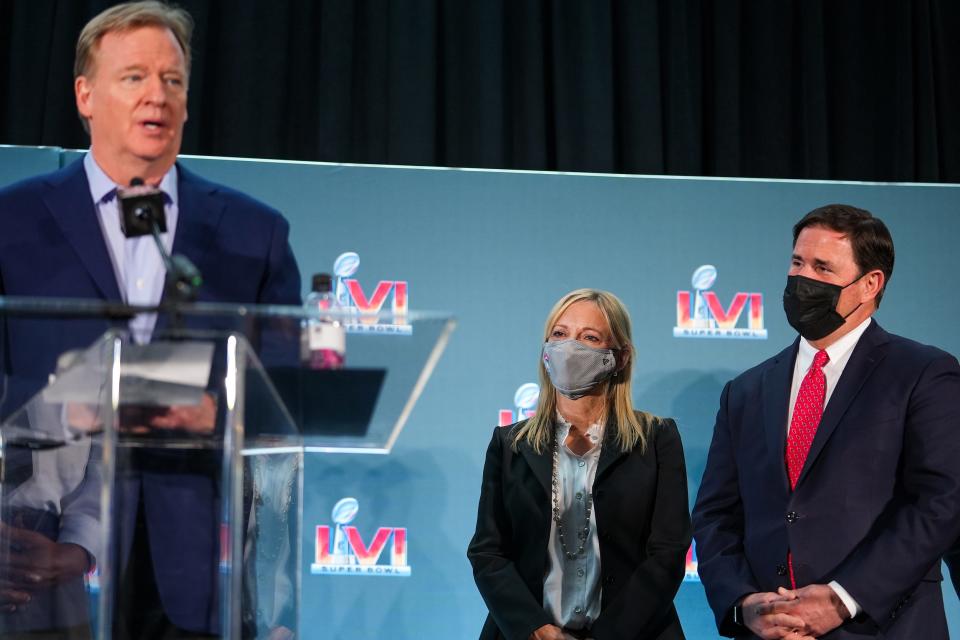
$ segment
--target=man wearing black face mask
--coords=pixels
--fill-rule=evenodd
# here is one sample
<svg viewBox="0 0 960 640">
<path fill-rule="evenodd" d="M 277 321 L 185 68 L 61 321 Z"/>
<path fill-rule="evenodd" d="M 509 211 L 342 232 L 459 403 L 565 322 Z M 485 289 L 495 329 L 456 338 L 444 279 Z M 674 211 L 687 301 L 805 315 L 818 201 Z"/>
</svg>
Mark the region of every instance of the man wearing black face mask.
<svg viewBox="0 0 960 640">
<path fill-rule="evenodd" d="M 801 639 L 827 635 L 831 638 L 939 639 L 948 637 L 941 593 L 940 557 L 960 535 L 960 366 L 953 355 L 885 332 L 872 318 L 892 273 L 895 249 L 886 226 L 869 212 L 846 205 L 830 205 L 810 212 L 794 226 L 794 248 L 783 301 L 789 324 L 801 334 L 792 346 L 725 385 L 705 472 L 693 514 L 700 574 L 721 633 L 728 636 Z"/>
</svg>

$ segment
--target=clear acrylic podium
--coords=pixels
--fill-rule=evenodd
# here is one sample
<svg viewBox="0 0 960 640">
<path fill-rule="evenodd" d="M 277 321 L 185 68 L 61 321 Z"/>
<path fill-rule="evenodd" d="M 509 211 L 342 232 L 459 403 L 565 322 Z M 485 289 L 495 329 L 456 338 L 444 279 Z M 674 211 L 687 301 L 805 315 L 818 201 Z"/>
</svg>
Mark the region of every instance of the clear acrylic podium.
<svg viewBox="0 0 960 640">
<path fill-rule="evenodd" d="M 303 451 L 388 453 L 454 329 L 450 316 L 412 312 L 371 316 L 323 313 L 347 328 L 346 365 L 340 370 L 313 370 L 300 366 L 302 323 L 318 315 L 296 307 L 195 304 L 173 310 L 137 308 L 97 301 L 0 298 L 1 349 L 6 348 L 0 435 L 0 639 L 45 631 L 53 637 L 123 637 L 144 626 L 141 595 L 146 589 L 176 627 L 226 638 L 306 638 L 299 630 Z M 23 358 L 23 336 L 73 348 L 60 353 L 55 365 Z M 159 312 L 151 335 L 130 335 L 129 320 L 133 313 Z"/>
</svg>

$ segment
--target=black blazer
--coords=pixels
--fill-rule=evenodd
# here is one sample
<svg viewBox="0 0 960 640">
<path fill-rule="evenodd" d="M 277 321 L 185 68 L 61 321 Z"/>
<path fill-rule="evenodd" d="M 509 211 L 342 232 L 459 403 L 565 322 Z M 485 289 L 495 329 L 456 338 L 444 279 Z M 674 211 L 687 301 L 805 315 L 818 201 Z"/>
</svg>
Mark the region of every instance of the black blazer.
<svg viewBox="0 0 960 640">
<path fill-rule="evenodd" d="M 728 616 L 734 602 L 748 593 L 790 587 L 786 562 L 789 548 L 798 586 L 838 582 L 863 607 L 863 614 L 824 637 L 831 638 L 939 639 L 948 637 L 940 586 L 940 557 L 960 535 L 960 364 L 950 354 L 885 332 L 874 321 L 860 338 L 827 405 L 795 489 L 790 492 L 784 461 L 789 396 L 798 343 L 729 382 L 723 392 L 711 446 L 693 516 L 700 575 L 722 634 L 743 632 L 729 626 Z"/>
<path fill-rule="evenodd" d="M 655 419 L 651 428 L 646 450 L 621 451 L 614 441 L 615 427 L 609 423 L 606 429 L 593 489 L 594 505 L 601 559 L 601 612 L 591 629 L 595 640 L 668 639 L 684 638 L 672 600 L 684 576 L 685 555 L 691 540 L 684 455 L 676 424 L 670 419 Z M 518 425 L 496 428 L 486 455 L 476 529 L 467 552 L 478 588 L 490 612 L 480 636 L 481 640 L 526 640 L 535 629 L 554 622 L 543 607 L 543 583 L 549 564 L 547 552 L 551 521 L 552 451 L 537 454 L 524 442 L 514 452 L 511 446 Z"/>
</svg>

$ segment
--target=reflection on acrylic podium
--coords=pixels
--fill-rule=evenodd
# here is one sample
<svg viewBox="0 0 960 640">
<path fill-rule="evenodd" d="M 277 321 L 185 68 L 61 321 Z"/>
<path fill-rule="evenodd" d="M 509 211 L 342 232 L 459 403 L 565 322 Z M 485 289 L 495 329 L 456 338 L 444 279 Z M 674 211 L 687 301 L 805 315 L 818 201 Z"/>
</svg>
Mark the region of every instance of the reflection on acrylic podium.
<svg viewBox="0 0 960 640">
<path fill-rule="evenodd" d="M 389 452 L 453 330 L 453 320 L 439 313 L 332 318 L 348 327 L 346 366 L 336 370 L 309 370 L 299 365 L 300 330 L 310 313 L 300 308 L 198 304 L 160 311 L 152 336 L 130 335 L 126 322 L 138 309 L 94 301 L 0 298 L 0 315 L 7 340 L 46 339 L 61 351 L 54 372 L 44 378 L 44 362 L 11 369 L 5 379 L 0 430 L 0 639 L 35 632 L 104 638 L 136 636 L 145 623 L 141 593 L 148 593 L 169 621 L 178 628 L 229 638 L 300 637 L 303 452 Z M 405 326 L 403 334 L 377 328 Z"/>
</svg>

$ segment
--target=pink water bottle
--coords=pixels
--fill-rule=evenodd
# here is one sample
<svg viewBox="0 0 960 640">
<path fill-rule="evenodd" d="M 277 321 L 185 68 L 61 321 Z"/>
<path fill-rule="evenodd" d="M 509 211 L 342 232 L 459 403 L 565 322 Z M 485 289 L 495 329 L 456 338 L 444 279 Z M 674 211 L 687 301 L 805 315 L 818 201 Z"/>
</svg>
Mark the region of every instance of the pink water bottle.
<svg viewBox="0 0 960 640">
<path fill-rule="evenodd" d="M 305 366 L 314 369 L 337 369 L 344 366 L 346 345 L 346 332 L 340 318 L 334 315 L 326 316 L 322 315 L 318 317 L 311 317 L 304 320 L 301 342 L 301 359 Z M 312 277 L 312 290 L 305 299 L 304 307 L 311 312 L 335 311 L 339 310 L 332 288 L 332 279 L 330 274 L 320 273 Z"/>
</svg>

